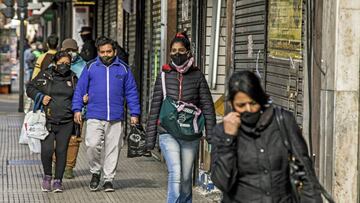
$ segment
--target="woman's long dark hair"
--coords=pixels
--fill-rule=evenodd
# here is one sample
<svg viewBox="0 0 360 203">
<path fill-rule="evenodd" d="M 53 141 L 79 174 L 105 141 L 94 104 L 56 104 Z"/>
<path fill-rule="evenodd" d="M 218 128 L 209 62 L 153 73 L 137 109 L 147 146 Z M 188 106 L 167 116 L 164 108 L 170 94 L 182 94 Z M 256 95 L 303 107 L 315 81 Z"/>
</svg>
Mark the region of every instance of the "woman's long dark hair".
<svg viewBox="0 0 360 203">
<path fill-rule="evenodd" d="M 265 92 L 262 87 L 259 78 L 253 72 L 247 71 L 239 71 L 241 72 L 236 72 L 231 75 L 228 85 L 228 97 L 227 99 L 232 102 L 233 101 L 235 96 L 238 92 L 242 92 L 246 94 L 263 107 L 267 104 L 268 104 L 269 97 Z"/>
</svg>

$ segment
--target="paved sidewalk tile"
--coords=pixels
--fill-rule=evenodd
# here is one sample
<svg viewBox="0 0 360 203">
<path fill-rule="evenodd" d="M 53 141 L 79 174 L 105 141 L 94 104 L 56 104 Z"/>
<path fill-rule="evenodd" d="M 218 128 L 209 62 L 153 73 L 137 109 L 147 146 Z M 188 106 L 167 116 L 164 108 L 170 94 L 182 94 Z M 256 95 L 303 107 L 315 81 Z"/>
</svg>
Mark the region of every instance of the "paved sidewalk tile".
<svg viewBox="0 0 360 203">
<path fill-rule="evenodd" d="M 152 158 L 140 158 L 130 159 L 126 158 L 126 147 L 122 150 L 117 170 L 117 174 L 114 182 L 115 192 L 111 193 L 106 193 L 102 191 L 94 192 L 90 192 L 88 188 L 88 183 L 91 177 L 88 168 L 84 144 L 82 142 L 75 172 L 76 178 L 71 180 L 63 179 L 65 189 L 63 193 L 44 193 L 40 191 L 40 186 L 42 175 L 42 168 L 39 154 L 30 154 L 28 146 L 18 144 L 18 139 L 20 132 L 20 128 L 24 115 L 13 113 L 11 114 L 0 114 L 0 202 L 27 202 L 40 202 L 53 203 L 57 202 L 66 203 L 71 202 L 88 203 L 92 202 L 101 203 L 120 202 L 149 203 L 165 202 L 166 198 L 166 182 L 167 176 L 165 164 L 159 162 Z M 196 192 L 194 192 L 194 202 L 212 202 Z"/>
</svg>

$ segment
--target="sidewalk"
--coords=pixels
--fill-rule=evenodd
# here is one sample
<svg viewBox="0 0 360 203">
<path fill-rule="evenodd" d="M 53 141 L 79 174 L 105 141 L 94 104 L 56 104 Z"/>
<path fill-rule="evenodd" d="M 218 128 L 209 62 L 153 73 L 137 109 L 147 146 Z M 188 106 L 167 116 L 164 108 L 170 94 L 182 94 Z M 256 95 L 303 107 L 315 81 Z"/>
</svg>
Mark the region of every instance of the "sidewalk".
<svg viewBox="0 0 360 203">
<path fill-rule="evenodd" d="M 123 148 L 117 170 L 117 174 L 114 182 L 115 192 L 111 193 L 106 193 L 102 191 L 94 192 L 90 192 L 88 188 L 88 184 L 91 177 L 88 168 L 84 144 L 82 143 L 75 172 L 76 178 L 71 180 L 63 179 L 65 189 L 63 193 L 43 193 L 40 189 L 40 184 L 42 176 L 42 168 L 39 154 L 34 154 L 30 155 L 29 150 L 27 145 L 18 145 L 18 139 L 20 128 L 24 115 L 15 113 L 0 113 L 0 202 L 47 202 L 59 202 L 63 203 L 74 202 L 88 203 L 92 202 L 97 203 L 120 202 L 128 203 L 129 202 L 150 203 L 165 202 L 166 200 L 167 175 L 165 164 L 158 161 L 152 158 L 142 158 L 130 159 L 126 158 L 126 147 Z M 198 194 L 194 191 L 194 202 L 213 202 Z"/>
</svg>

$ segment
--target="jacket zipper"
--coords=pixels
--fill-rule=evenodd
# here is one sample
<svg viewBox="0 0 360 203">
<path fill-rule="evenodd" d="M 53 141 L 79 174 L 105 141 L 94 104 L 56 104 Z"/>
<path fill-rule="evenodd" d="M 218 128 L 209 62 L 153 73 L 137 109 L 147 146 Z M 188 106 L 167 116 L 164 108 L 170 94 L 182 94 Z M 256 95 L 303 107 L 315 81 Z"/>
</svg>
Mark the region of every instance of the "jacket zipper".
<svg viewBox="0 0 360 203">
<path fill-rule="evenodd" d="M 177 100 L 181 101 L 182 99 L 182 88 L 183 76 L 180 72 L 179 74 L 179 99 Z"/>
<path fill-rule="evenodd" d="M 109 87 L 109 69 L 111 65 L 108 67 L 106 67 L 107 75 L 106 74 L 107 80 L 107 120 L 110 121 L 110 100 L 109 96 L 110 98 L 109 92 L 110 94 Z"/>
</svg>

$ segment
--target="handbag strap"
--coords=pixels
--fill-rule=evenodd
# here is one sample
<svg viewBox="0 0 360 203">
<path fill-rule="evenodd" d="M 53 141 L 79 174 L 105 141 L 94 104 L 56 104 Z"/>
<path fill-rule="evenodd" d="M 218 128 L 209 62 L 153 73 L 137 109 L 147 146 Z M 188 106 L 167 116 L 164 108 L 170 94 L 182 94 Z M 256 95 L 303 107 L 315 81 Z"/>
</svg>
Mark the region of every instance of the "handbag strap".
<svg viewBox="0 0 360 203">
<path fill-rule="evenodd" d="M 289 135 L 286 130 L 284 124 L 285 126 L 284 121 L 283 111 L 281 108 L 277 107 L 276 109 L 275 107 L 275 115 L 278 126 L 280 130 L 280 134 L 284 144 L 287 149 L 291 155 L 298 154 L 296 150 L 296 148 L 293 148 L 291 143 L 290 142 Z M 331 203 L 335 203 L 335 202 L 332 197 L 321 184 L 318 179 L 318 178 L 310 176 L 309 177 L 310 181 L 311 181 L 318 186 L 322 195 Z M 296 158 L 300 160 L 301 163 L 303 163 L 305 169 L 307 174 L 311 171 L 310 166 L 304 162 L 301 156 L 297 157 Z"/>
<path fill-rule="evenodd" d="M 165 72 L 163 71 L 161 72 L 162 86 L 163 95 L 163 99 L 164 101 L 167 95 L 166 89 L 165 76 Z"/>
</svg>

